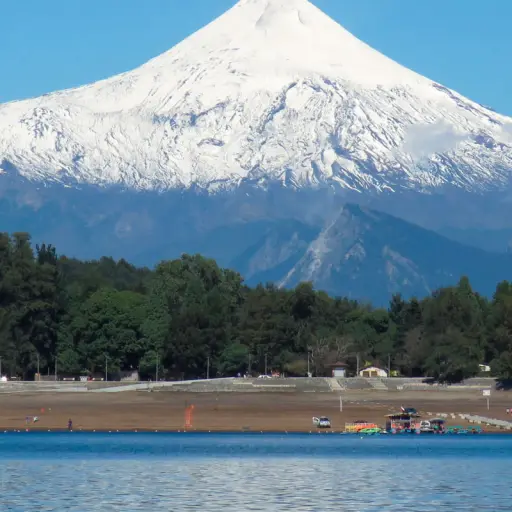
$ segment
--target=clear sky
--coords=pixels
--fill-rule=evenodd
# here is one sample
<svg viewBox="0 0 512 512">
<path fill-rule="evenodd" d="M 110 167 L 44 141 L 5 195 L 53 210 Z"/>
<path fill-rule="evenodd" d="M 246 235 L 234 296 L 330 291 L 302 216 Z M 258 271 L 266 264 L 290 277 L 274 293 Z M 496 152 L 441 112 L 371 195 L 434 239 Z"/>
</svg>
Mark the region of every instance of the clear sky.
<svg viewBox="0 0 512 512">
<path fill-rule="evenodd" d="M 132 69 L 168 49 L 236 3 L 231 0 L 7 0 L 0 5 L 2 24 L 0 48 L 0 102 L 36 96 L 50 91 L 84 84 Z M 351 0 L 312 0 L 315 4 L 361 39 L 400 63 L 473 99 L 512 116 L 512 0 Z"/>
</svg>

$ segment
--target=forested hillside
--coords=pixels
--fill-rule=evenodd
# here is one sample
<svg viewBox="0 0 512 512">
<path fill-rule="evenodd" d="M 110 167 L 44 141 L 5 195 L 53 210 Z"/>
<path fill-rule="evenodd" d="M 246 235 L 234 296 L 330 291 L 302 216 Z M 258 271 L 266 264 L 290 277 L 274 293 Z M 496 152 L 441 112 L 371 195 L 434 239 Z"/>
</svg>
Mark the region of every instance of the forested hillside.
<svg viewBox="0 0 512 512">
<path fill-rule="evenodd" d="M 240 372 L 263 372 L 266 367 L 299 376 L 306 374 L 308 355 L 314 375 L 330 375 L 330 364 L 343 360 L 354 373 L 358 361 L 379 364 L 407 376 L 427 375 L 443 381 L 456 381 L 478 374 L 480 363 L 491 363 L 493 374 L 502 379 L 512 378 L 512 283 L 498 283 L 494 297 L 488 299 L 474 293 L 467 278 L 462 277 L 457 286 L 437 290 L 430 297 L 405 301 L 398 295 L 393 296 L 388 309 L 379 309 L 344 298 L 333 298 L 304 282 L 292 290 L 279 289 L 270 283 L 251 288 L 244 285 L 242 276 L 198 255 L 162 262 L 154 270 L 137 268 L 122 260 L 81 261 L 60 255 L 52 245 L 32 246 L 28 233 L 0 234 L 0 353 L 3 375 L 31 378 L 39 367 L 42 374 L 53 373 L 57 364 L 59 374 L 85 375 L 104 371 L 107 363 L 109 371 L 138 369 L 145 378 L 154 378 L 158 359 L 161 375 L 171 378 L 204 377 L 210 361 L 210 376 L 230 376 Z"/>
</svg>

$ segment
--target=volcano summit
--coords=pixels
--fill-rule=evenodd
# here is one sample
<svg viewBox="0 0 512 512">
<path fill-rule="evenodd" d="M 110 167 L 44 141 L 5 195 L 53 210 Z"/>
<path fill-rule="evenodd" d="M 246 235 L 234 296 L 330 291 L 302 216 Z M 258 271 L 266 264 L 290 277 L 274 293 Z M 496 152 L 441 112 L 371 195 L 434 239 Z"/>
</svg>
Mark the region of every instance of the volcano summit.
<svg viewBox="0 0 512 512">
<path fill-rule="evenodd" d="M 471 101 L 454 92 L 407 69 L 367 46 L 306 0 L 241 0 L 229 11 L 170 50 L 134 70 L 90 85 L 0 106 L 0 169 L 36 181 L 119 186 L 140 190 L 203 189 L 211 192 L 235 188 L 244 182 L 260 187 L 274 181 L 292 188 L 324 187 L 369 192 L 408 190 L 428 191 L 450 185 L 472 191 L 504 188 L 508 184 L 512 158 L 512 120 Z"/>
<path fill-rule="evenodd" d="M 164 54 L 134 70 L 93 84 L 0 106 L 0 217 L 5 231 L 29 231 L 37 241 L 54 243 L 61 253 L 88 259 L 108 255 L 146 265 L 186 253 L 200 253 L 241 272 L 250 284 L 272 281 L 288 287 L 308 279 L 328 292 L 385 304 L 391 292 L 422 296 L 467 274 L 480 292 L 490 294 L 499 279 L 512 278 L 512 260 L 508 254 L 487 254 L 484 242 L 476 250 L 427 230 L 439 230 L 463 242 L 484 239 L 467 233 L 467 228 L 504 228 L 497 243 L 506 248 L 511 230 L 509 187 L 512 164 L 512 121 L 394 62 L 363 43 L 306 0 L 241 0 L 229 11 Z"/>
</svg>

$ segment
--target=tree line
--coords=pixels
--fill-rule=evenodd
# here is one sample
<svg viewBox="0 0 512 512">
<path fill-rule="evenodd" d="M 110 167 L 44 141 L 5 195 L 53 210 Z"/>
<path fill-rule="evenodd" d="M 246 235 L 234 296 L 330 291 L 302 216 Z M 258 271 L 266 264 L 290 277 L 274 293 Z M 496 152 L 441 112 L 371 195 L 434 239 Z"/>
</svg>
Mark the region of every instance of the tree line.
<svg viewBox="0 0 512 512">
<path fill-rule="evenodd" d="M 398 294 L 392 297 L 387 309 L 375 308 L 368 304 L 342 297 L 331 297 L 306 282 L 289 291 L 267 283 L 249 289 L 236 271 L 219 267 L 215 261 L 198 255 L 184 255 L 179 259 L 161 262 L 154 269 L 138 268 L 123 260 L 118 261 L 105 257 L 95 261 L 82 261 L 57 254 L 56 247 L 44 244 L 33 247 L 28 233 L 0 234 L 0 358 L 2 374 L 29 380 L 37 373 L 82 376 L 114 372 L 137 370 L 142 378 L 154 378 L 158 367 L 161 376 L 168 378 L 195 378 L 254 373 L 275 370 L 294 376 L 304 376 L 309 369 L 315 376 L 330 375 L 333 363 L 345 362 L 349 373 L 355 374 L 358 367 L 371 363 L 391 370 L 392 374 L 407 376 L 428 376 L 443 382 L 454 382 L 479 374 L 481 364 L 490 364 L 493 375 L 502 380 L 512 379 L 512 282 L 500 282 L 492 298 L 483 297 L 473 290 L 468 279 L 463 276 L 457 285 L 437 289 L 429 297 L 405 299 Z"/>
</svg>

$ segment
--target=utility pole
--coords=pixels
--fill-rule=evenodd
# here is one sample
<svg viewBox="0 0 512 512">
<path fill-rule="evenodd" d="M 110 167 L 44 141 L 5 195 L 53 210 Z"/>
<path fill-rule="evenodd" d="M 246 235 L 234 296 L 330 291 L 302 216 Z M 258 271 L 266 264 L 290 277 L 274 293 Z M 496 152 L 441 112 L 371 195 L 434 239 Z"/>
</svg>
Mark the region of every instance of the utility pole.
<svg viewBox="0 0 512 512">
<path fill-rule="evenodd" d="M 108 357 L 106 353 L 105 356 L 105 381 L 108 381 Z"/>
<path fill-rule="evenodd" d="M 307 372 L 308 378 L 310 375 L 310 353 L 308 349 L 307 356 Z"/>
<path fill-rule="evenodd" d="M 207 370 L 206 379 L 209 380 L 209 376 L 210 362 L 210 358 L 211 357 L 207 356 Z"/>
<path fill-rule="evenodd" d="M 40 362 L 39 353 L 37 353 L 37 378 L 39 382 L 40 380 Z"/>
<path fill-rule="evenodd" d="M 249 353 L 248 371 L 249 376 L 251 376 L 251 354 Z"/>
<path fill-rule="evenodd" d="M 356 357 L 357 361 L 357 365 L 356 368 L 357 366 L 356 375 L 358 378 L 359 374 L 360 368 L 359 356 L 359 352 Z"/>
<path fill-rule="evenodd" d="M 267 353 L 265 353 L 265 375 L 267 375 Z"/>
<path fill-rule="evenodd" d="M 156 359 L 156 370 L 155 381 L 158 382 L 159 364 L 159 355 L 157 352 Z"/>
<path fill-rule="evenodd" d="M 2 358 L 0 355 L 0 378 L 2 375 Z"/>
<path fill-rule="evenodd" d="M 55 381 L 57 381 L 57 354 L 55 356 Z"/>
<path fill-rule="evenodd" d="M 391 357 L 389 353 L 388 356 L 388 377 L 391 377 Z"/>
</svg>

